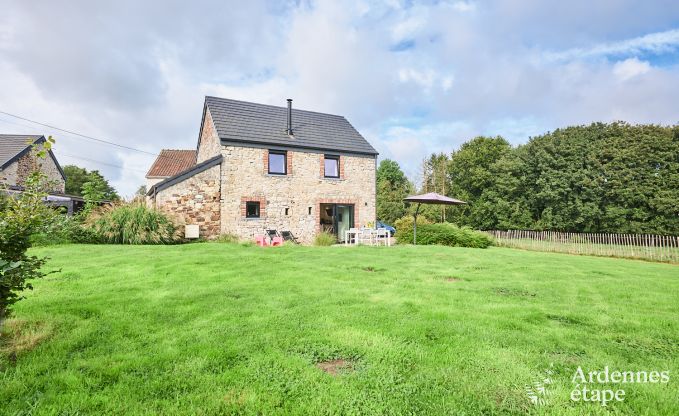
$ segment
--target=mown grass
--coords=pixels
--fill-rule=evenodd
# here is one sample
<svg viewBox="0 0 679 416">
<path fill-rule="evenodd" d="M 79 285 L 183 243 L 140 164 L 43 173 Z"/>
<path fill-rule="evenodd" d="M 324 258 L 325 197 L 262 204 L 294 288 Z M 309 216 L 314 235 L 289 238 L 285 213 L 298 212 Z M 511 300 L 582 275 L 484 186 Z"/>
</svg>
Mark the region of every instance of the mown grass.
<svg viewBox="0 0 679 416">
<path fill-rule="evenodd" d="M 487 250 L 440 247 L 246 247 L 234 244 L 193 244 L 180 246 L 56 246 L 33 251 L 50 257 L 49 267 L 63 270 L 35 284 L 35 291 L 17 305 L 15 321 L 10 321 L 4 334 L 0 362 L 0 412 L 7 414 L 475 414 L 676 414 L 679 376 L 679 267 L 665 264 L 493 248 Z M 668 384 L 627 384 L 625 401 L 602 406 L 570 402 L 571 378 L 578 365 L 588 370 L 670 370 L 671 380 Z M 541 379 L 549 367 L 554 373 L 546 405 L 533 406 L 526 395 L 525 386 Z M 339 362 L 333 375 L 322 369 Z"/>
</svg>

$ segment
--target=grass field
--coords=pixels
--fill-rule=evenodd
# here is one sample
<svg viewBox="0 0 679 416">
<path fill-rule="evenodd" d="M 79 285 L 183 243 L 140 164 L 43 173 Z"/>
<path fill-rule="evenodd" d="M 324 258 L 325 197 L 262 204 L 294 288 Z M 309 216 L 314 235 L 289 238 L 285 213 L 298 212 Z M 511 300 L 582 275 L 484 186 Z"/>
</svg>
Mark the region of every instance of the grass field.
<svg viewBox="0 0 679 416">
<path fill-rule="evenodd" d="M 265 248 L 206 243 L 177 246 L 58 246 L 33 251 L 50 257 L 49 267 L 62 270 L 35 284 L 35 290 L 17 305 L 15 318 L 5 325 L 0 363 L 0 411 L 4 414 L 367 414 L 627 414 L 676 415 L 679 393 L 679 266 L 664 264 L 496 248 L 486 250 L 438 247 L 297 247 Z M 655 384 L 595 385 L 589 387 L 625 389 L 625 401 L 601 405 L 570 401 L 573 374 L 579 365 L 585 370 L 670 371 L 671 382 Z M 532 405 L 525 386 L 543 380 L 548 369 L 553 372 L 544 405 Z"/>
</svg>

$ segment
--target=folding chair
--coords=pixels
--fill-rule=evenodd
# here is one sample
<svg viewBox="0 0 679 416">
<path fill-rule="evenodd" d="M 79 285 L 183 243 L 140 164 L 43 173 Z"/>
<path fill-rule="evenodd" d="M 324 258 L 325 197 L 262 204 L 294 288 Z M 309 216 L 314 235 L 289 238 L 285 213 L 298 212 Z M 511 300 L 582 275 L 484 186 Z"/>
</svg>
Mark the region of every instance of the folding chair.
<svg viewBox="0 0 679 416">
<path fill-rule="evenodd" d="M 289 231 L 281 231 L 280 233 L 284 241 L 290 241 L 296 244 L 300 244 L 299 243 L 294 235 Z"/>
<path fill-rule="evenodd" d="M 270 241 L 270 243 L 272 243 L 274 238 L 276 237 L 280 237 L 278 232 L 276 231 L 278 230 L 266 230 L 266 233 Z"/>
</svg>

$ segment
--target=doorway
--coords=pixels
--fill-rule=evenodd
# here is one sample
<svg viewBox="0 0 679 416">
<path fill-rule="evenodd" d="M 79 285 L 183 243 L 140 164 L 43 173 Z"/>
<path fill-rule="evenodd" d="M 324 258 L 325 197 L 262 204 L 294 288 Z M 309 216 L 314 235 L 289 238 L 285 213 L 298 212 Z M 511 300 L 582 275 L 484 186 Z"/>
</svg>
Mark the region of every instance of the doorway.
<svg viewBox="0 0 679 416">
<path fill-rule="evenodd" d="M 346 231 L 354 226 L 354 204 L 320 204 L 320 227 L 321 231 L 327 232 L 335 235 L 340 242 L 344 242 Z"/>
</svg>

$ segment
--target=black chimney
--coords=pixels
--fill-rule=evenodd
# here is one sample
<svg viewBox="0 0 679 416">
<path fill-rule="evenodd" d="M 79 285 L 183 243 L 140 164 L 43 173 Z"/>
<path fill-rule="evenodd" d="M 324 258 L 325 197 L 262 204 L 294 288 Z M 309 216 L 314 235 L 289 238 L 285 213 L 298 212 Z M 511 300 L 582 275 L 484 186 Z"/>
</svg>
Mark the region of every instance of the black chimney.
<svg viewBox="0 0 679 416">
<path fill-rule="evenodd" d="M 287 127 L 287 133 L 290 137 L 291 136 L 293 135 L 292 126 L 292 99 L 287 99 L 288 108 Z"/>
</svg>

